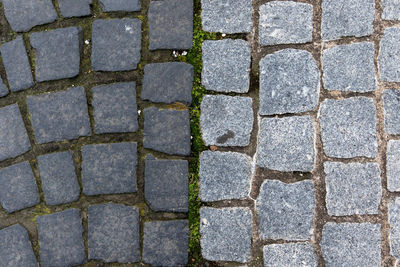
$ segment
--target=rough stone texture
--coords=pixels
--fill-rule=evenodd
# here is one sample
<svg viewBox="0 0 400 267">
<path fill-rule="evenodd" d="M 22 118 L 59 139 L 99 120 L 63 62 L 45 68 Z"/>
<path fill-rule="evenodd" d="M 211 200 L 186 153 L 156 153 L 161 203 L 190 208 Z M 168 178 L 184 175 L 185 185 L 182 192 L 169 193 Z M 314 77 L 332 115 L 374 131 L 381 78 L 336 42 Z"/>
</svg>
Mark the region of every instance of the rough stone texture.
<svg viewBox="0 0 400 267">
<path fill-rule="evenodd" d="M 225 39 L 216 41 L 208 40 L 204 41 L 202 47 L 202 58 L 203 62 L 202 77 L 202 85 L 208 90 L 220 92 L 227 92 L 244 93 L 248 92 L 250 84 L 250 78 L 249 74 L 250 70 L 251 56 L 250 46 L 248 42 L 241 40 Z"/>
<path fill-rule="evenodd" d="M 88 136 L 91 134 L 86 95 L 82 87 L 73 87 L 63 91 L 32 96 L 27 96 L 27 103 L 36 139 L 36 141 L 40 144 L 57 141 L 75 139 L 81 136 Z"/>
<path fill-rule="evenodd" d="M 179 212 L 187 212 L 188 210 L 189 187 L 188 182 L 189 178 L 188 161 L 184 160 L 160 160 L 147 156 L 145 163 L 145 197 L 152 210 L 156 211 Z"/>
<path fill-rule="evenodd" d="M 92 50 L 91 61 L 93 70 L 98 71 L 126 71 L 136 69 L 141 57 L 141 21 L 138 19 L 122 18 L 124 19 L 99 19 L 94 21 L 92 27 Z"/>
<path fill-rule="evenodd" d="M 117 262 L 121 263 L 136 262 L 140 261 L 139 220 L 139 208 L 127 206 L 124 205 L 107 203 L 109 204 L 90 205 L 88 209 L 88 258 L 91 260 L 101 260 L 105 262 Z"/>
<path fill-rule="evenodd" d="M 333 40 L 341 37 L 352 36 L 360 37 L 372 34 L 373 30 L 373 24 L 375 13 L 375 0 L 322 0 L 322 17 L 321 34 L 323 40 Z"/>
<path fill-rule="evenodd" d="M 202 10 L 201 15 L 202 25 L 204 31 L 213 32 L 218 32 L 231 34 L 236 33 L 246 33 L 251 31 L 252 27 L 252 0 L 226 0 L 220 1 L 206 0 L 202 0 L 201 3 Z"/>
<path fill-rule="evenodd" d="M 84 242 L 82 236 L 83 232 L 81 215 L 79 209 L 68 209 L 64 211 L 42 216 L 35 217 L 38 227 L 38 237 L 40 245 L 40 258 L 42 267 L 59 266 L 71 266 L 83 264 L 86 260 Z"/>
<path fill-rule="evenodd" d="M 156 221 L 146 222 L 144 226 L 143 256 L 143 262 L 157 266 L 185 266 L 188 262 L 188 250 L 189 228 L 187 220 L 177 220 L 173 221 Z"/>
<path fill-rule="evenodd" d="M 390 140 L 388 143 L 387 148 L 386 159 L 387 163 L 386 164 L 387 184 L 388 190 L 394 192 L 399 192 L 400 190 L 400 140 Z"/>
<path fill-rule="evenodd" d="M 0 76 L 0 97 L 7 96 L 5 95 L 9 94 L 8 88 L 7 87 L 4 83 L 2 78 Z"/>
<path fill-rule="evenodd" d="M 252 230 L 252 214 L 250 208 L 223 208 L 219 209 L 206 207 L 200 209 L 201 224 L 200 222 L 201 243 L 202 255 L 205 259 L 213 261 L 233 261 L 245 263 L 250 259 L 250 254 Z"/>
<path fill-rule="evenodd" d="M 303 50 L 290 49 L 286 49 L 266 56 L 260 62 L 260 109 L 259 114 L 264 115 L 280 114 L 289 113 L 298 113 L 313 110 L 318 104 L 320 89 L 320 72 L 317 66 L 316 62 L 311 53 Z"/>
<path fill-rule="evenodd" d="M 26 267 L 37 267 L 38 265 L 34 254 L 32 248 L 29 238 L 28 234 L 25 228 L 18 224 L 0 230 L 0 266 L 7 267 L 23 266 Z"/>
<path fill-rule="evenodd" d="M 397 0 L 382 0 L 382 4 L 383 10 L 382 15 L 382 19 L 387 20 L 400 20 L 400 2 Z"/>
<path fill-rule="evenodd" d="M 309 243 L 289 243 L 287 244 L 273 244 L 264 246 L 263 250 L 264 266 L 267 267 L 300 266 L 317 267 L 317 258 L 313 246 Z"/>
<path fill-rule="evenodd" d="M 351 163 L 347 164 L 336 162 L 325 162 L 324 167 L 326 175 L 325 179 L 326 185 L 326 205 L 329 216 L 342 216 L 358 214 L 378 214 L 380 204 L 382 195 L 381 181 L 380 174 L 381 174 L 379 166 L 377 163 Z"/>
<path fill-rule="evenodd" d="M 90 6 L 92 4 L 92 0 L 58 0 L 58 3 L 59 7 L 62 17 L 66 18 L 75 17 L 81 17 L 91 15 L 91 11 Z"/>
<path fill-rule="evenodd" d="M 135 132 L 139 129 L 138 122 L 138 118 L 136 98 L 136 84 L 133 82 L 122 82 L 113 84 L 97 86 L 92 89 L 93 97 L 92 103 L 94 120 L 95 124 L 94 129 L 95 133 L 107 133 L 130 132 Z"/>
<path fill-rule="evenodd" d="M 137 192 L 137 176 L 136 172 L 137 160 L 137 143 L 114 143 L 112 144 L 101 144 L 87 145 L 82 147 L 82 180 L 83 194 L 88 195 L 111 194 L 128 193 Z"/>
<path fill-rule="evenodd" d="M 320 108 L 318 116 L 320 119 L 323 148 L 326 155 L 330 157 L 343 158 L 351 158 L 361 156 L 369 157 L 371 158 L 376 156 L 377 152 L 376 121 L 376 109 L 372 99 L 364 97 L 353 97 L 342 100 L 336 100 L 328 99 L 323 101 Z"/>
<path fill-rule="evenodd" d="M 299 43 L 306 43 L 312 41 L 313 25 L 313 7 L 311 4 L 303 3 L 298 3 L 291 1 L 274 1 L 260 6 L 259 33 L 259 41 L 261 45 L 269 45 Z"/>
<path fill-rule="evenodd" d="M 381 239 L 380 224 L 362 223 L 342 223 L 340 224 L 328 222 L 323 228 L 321 244 L 322 254 L 327 267 L 332 266 L 381 266 Z"/>
<path fill-rule="evenodd" d="M 102 9 L 102 11 L 106 12 L 119 11 L 125 11 L 129 12 L 136 11 L 140 11 L 141 5 L 140 0 L 100 0 L 99 2 Z"/>
<path fill-rule="evenodd" d="M 314 199 L 314 184 L 310 181 L 303 181 L 290 184 L 286 184 L 277 180 L 267 180 L 261 185 L 260 193 L 256 201 L 256 209 L 258 214 L 259 228 L 259 234 L 262 239 L 306 240 L 310 239 L 313 233 Z"/>
<path fill-rule="evenodd" d="M 162 1 L 151 1 L 148 13 L 149 35 L 150 42 L 149 47 L 150 50 L 163 49 L 177 49 L 182 50 L 191 48 L 193 39 L 193 0 L 164 0 Z"/>
<path fill-rule="evenodd" d="M 348 45 L 341 45 L 326 49 L 323 53 L 322 57 L 324 88 L 330 90 L 334 90 L 360 92 L 365 92 L 374 91 L 377 86 L 377 82 L 375 74 L 374 55 L 374 47 L 373 43 L 367 42 L 363 42 L 359 43 L 355 43 Z"/>
<path fill-rule="evenodd" d="M 390 227 L 389 239 L 390 241 L 390 254 L 396 258 L 398 261 L 400 258 L 400 198 L 397 198 L 389 202 L 388 209 L 388 219 Z"/>
<path fill-rule="evenodd" d="M 400 82 L 400 70 L 398 67 L 398 63 L 400 60 L 400 28 L 395 27 L 391 28 L 386 28 L 380 42 L 380 47 L 378 61 L 379 70 L 380 74 L 380 78 L 382 81 L 393 82 Z"/>
<path fill-rule="evenodd" d="M 2 44 L 0 48 L 0 52 L 2 57 L 4 67 L 6 71 L 8 83 L 11 91 L 15 92 L 30 88 L 34 85 L 31 69 L 26 50 L 24 42 L 21 36 L 18 36 L 17 38 L 9 42 Z"/>
<path fill-rule="evenodd" d="M 249 97 L 235 97 L 220 95 L 205 95 L 201 104 L 201 109 L 200 122 L 203 140 L 206 145 L 231 146 L 247 146 L 249 143 L 254 121 L 252 106 L 252 99 Z"/>
<path fill-rule="evenodd" d="M 214 201 L 230 199 L 244 199 L 248 198 L 251 190 L 252 172 L 252 159 L 247 155 L 234 152 L 221 152 L 203 151 L 200 156 L 200 193 L 199 193 L 201 201 Z"/>
<path fill-rule="evenodd" d="M 26 32 L 35 26 L 44 24 L 52 22 L 57 19 L 57 14 L 54 8 L 51 0 L 29 0 L 29 4 L 27 4 L 26 0 L 1 0 L 4 8 L 5 15 L 12 29 L 17 32 Z"/>
<path fill-rule="evenodd" d="M 41 184 L 45 199 L 47 205 L 57 205 L 72 202 L 78 200 L 80 193 L 80 188 L 78 183 L 71 151 L 62 152 L 44 155 L 37 158 L 40 172 Z"/>
<path fill-rule="evenodd" d="M 186 104 L 190 104 L 192 100 L 192 92 L 194 76 L 194 69 L 192 65 L 186 63 L 176 62 L 171 62 L 167 63 L 155 63 L 146 65 L 144 69 L 144 75 L 141 95 L 141 99 L 159 103 L 159 102 L 166 103 L 182 102 Z"/>
<path fill-rule="evenodd" d="M 384 90 L 382 95 L 384 106 L 384 114 L 385 130 L 387 134 L 400 134 L 400 91 L 395 89 L 391 89 L 393 90 Z"/>
<path fill-rule="evenodd" d="M 190 124 L 189 111 L 187 110 L 159 109 L 153 107 L 144 109 L 144 134 L 143 147 L 162 152 L 167 154 L 186 155 L 190 155 Z"/>
</svg>

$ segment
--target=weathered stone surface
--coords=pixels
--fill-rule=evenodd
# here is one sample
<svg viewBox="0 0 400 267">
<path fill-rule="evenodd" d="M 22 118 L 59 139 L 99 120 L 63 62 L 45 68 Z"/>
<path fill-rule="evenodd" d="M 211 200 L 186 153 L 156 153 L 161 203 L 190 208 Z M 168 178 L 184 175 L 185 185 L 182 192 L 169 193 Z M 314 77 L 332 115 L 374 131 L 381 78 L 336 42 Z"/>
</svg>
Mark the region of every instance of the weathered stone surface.
<svg viewBox="0 0 400 267">
<path fill-rule="evenodd" d="M 396 199 L 389 202 L 388 209 L 388 219 L 390 227 L 389 239 L 390 241 L 390 254 L 396 258 L 397 260 L 400 259 L 400 198 L 396 198 Z"/>
<path fill-rule="evenodd" d="M 91 134 L 86 97 L 83 87 L 73 87 L 63 91 L 32 96 L 27 96 L 27 102 L 28 108 L 31 118 L 36 140 L 40 144 L 57 141 L 75 139 L 81 136 L 88 136 Z"/>
<path fill-rule="evenodd" d="M 64 211 L 42 216 L 35 217 L 38 227 L 38 237 L 40 245 L 40 259 L 42 267 L 59 266 L 71 266 L 83 264 L 86 260 L 85 249 L 82 236 L 83 232 L 81 215 L 79 209 L 68 209 Z"/>
<path fill-rule="evenodd" d="M 387 186 L 389 191 L 396 192 L 400 191 L 400 140 L 391 140 L 388 142 L 387 149 L 386 158 L 387 164 L 386 162 Z"/>
<path fill-rule="evenodd" d="M 91 15 L 91 11 L 90 6 L 92 4 L 92 0 L 58 0 L 58 3 L 59 7 L 62 17 L 66 18 L 75 17 L 79 17 Z"/>
<path fill-rule="evenodd" d="M 124 71 L 136 69 L 140 60 L 141 52 L 141 21 L 138 19 L 122 18 L 124 19 L 99 19 L 94 21 L 92 27 L 92 50 L 91 61 L 93 70 L 98 71 Z"/>
<path fill-rule="evenodd" d="M 372 99 L 364 97 L 353 97 L 342 100 L 338 100 L 328 99 L 323 101 L 320 108 L 318 116 L 320 119 L 323 148 L 326 155 L 330 157 L 343 158 L 351 158 L 361 156 L 369 157 L 371 158 L 376 156 L 377 152 L 376 121 L 376 109 Z"/>
<path fill-rule="evenodd" d="M 320 89 L 320 72 L 317 66 L 316 62 L 311 53 L 303 50 L 291 49 L 285 49 L 263 57 L 260 62 L 260 109 L 259 114 L 264 115 L 280 114 L 289 113 L 298 113 L 313 110 L 318 104 Z"/>
<path fill-rule="evenodd" d="M 250 208 L 223 208 L 219 209 L 206 207 L 202 207 L 200 211 L 201 222 L 200 225 L 201 241 L 202 255 L 206 260 L 217 261 L 234 261 L 243 263 L 249 261 L 250 256 L 252 229 L 252 214 Z"/>
<path fill-rule="evenodd" d="M 382 4 L 383 10 L 382 15 L 382 19 L 387 20 L 400 20 L 400 2 L 397 0 L 382 0 Z"/>
<path fill-rule="evenodd" d="M 2 78 L 0 76 L 0 97 L 6 96 L 9 92 L 7 87 L 4 83 Z"/>
<path fill-rule="evenodd" d="M 168 63 L 155 63 L 146 65 L 144 69 L 144 77 L 141 95 L 141 99 L 156 102 L 168 103 L 181 102 L 186 104 L 190 104 L 192 100 L 192 93 L 194 74 L 194 69 L 192 65 L 186 63 L 176 62 L 170 62 Z"/>
<path fill-rule="evenodd" d="M 203 151 L 200 156 L 200 193 L 199 193 L 201 201 L 215 201 L 229 199 L 245 199 L 249 196 L 251 188 L 252 172 L 252 161 L 250 157 L 244 154 L 233 152 L 221 152 Z"/>
<path fill-rule="evenodd" d="M 400 28 L 395 27 L 391 28 L 386 28 L 380 42 L 380 48 L 379 52 L 378 63 L 380 75 L 380 79 L 384 81 L 391 82 L 400 82 L 400 70 L 398 66 L 398 62 L 400 61 Z"/>
<path fill-rule="evenodd" d="M 247 146 L 250 141 L 250 137 L 252 130 L 254 117 L 252 107 L 252 99 L 249 97 L 235 97 L 220 95 L 206 95 L 203 99 L 201 105 L 200 126 L 201 124 L 202 138 L 206 145 L 231 146 Z"/>
<path fill-rule="evenodd" d="M 208 91 L 209 90 L 220 92 L 227 92 L 244 93 L 248 92 L 250 83 L 250 78 L 249 74 L 250 70 L 251 57 L 250 44 L 243 40 L 224 39 L 216 41 L 208 40 L 204 41 L 202 47 L 202 57 L 203 61 L 202 78 L 202 83 Z"/>
<path fill-rule="evenodd" d="M 108 12 L 117 11 L 125 11 L 129 12 L 136 11 L 140 11 L 141 5 L 140 0 L 100 0 L 100 5 L 102 9 L 102 11 Z"/>
<path fill-rule="evenodd" d="M 323 257 L 327 266 L 381 266 L 381 241 L 380 224 L 362 223 L 342 223 L 340 224 L 328 222 L 323 228 L 321 244 L 322 252 Z"/>
<path fill-rule="evenodd" d="M 393 90 L 384 90 L 382 95 L 384 107 L 384 117 L 385 129 L 387 134 L 400 134 L 400 91 L 395 89 L 391 89 Z"/>
<path fill-rule="evenodd" d="M 317 267 L 317 258 L 313 246 L 309 243 L 289 243 L 287 244 L 273 244 L 264 246 L 263 250 L 264 266 L 267 267 L 300 266 Z"/>
<path fill-rule="evenodd" d="M 261 45 L 269 45 L 299 43 L 306 43 L 312 41 L 313 25 L 313 7 L 311 4 L 303 3 L 298 3 L 291 1 L 274 1 L 265 4 L 260 7 L 259 32 L 259 41 Z"/>
<path fill-rule="evenodd" d="M 88 209 L 88 258 L 91 260 L 101 260 L 105 262 L 116 262 L 120 263 L 137 262 L 140 260 L 140 250 L 139 231 L 140 227 L 139 222 L 139 209 L 135 207 L 125 206 L 126 205 L 106 203 L 108 204 L 90 205 Z"/>
<path fill-rule="evenodd" d="M 113 194 L 137 192 L 137 176 L 136 172 L 137 162 L 137 143 L 114 143 L 112 144 L 101 144 L 87 145 L 82 147 L 82 181 L 83 193 L 86 195 Z"/>
</svg>

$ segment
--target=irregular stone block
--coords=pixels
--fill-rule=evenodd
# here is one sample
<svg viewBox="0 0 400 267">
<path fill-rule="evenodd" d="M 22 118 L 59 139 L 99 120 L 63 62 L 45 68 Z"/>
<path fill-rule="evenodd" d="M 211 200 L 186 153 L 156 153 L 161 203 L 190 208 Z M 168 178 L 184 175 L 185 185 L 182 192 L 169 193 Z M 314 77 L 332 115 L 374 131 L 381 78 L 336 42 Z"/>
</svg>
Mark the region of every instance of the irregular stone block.
<svg viewBox="0 0 400 267">
<path fill-rule="evenodd" d="M 91 10 L 90 5 L 92 4 L 92 0 L 58 0 L 58 3 L 59 7 L 62 17 L 66 18 L 75 17 L 81 17 L 91 15 Z"/>
<path fill-rule="evenodd" d="M 382 95 L 384 107 L 384 117 L 385 129 L 387 134 L 400 134 L 400 91 L 395 89 L 391 89 L 393 90 L 384 90 Z"/>
<path fill-rule="evenodd" d="M 141 5 L 140 0 L 100 0 L 100 4 L 102 9 L 102 11 L 106 12 L 119 11 L 124 11 L 129 12 L 136 11 L 140 11 Z"/>
<path fill-rule="evenodd" d="M 272 267 L 295 266 L 302 266 L 317 267 L 317 258 L 313 246 L 309 243 L 289 243 L 285 244 L 273 244 L 264 246 L 263 250 L 264 266 Z"/>
<path fill-rule="evenodd" d="M 387 163 L 386 164 L 387 186 L 389 191 L 396 192 L 400 191 L 400 140 L 390 140 L 388 143 L 387 147 L 386 158 Z"/>
</svg>

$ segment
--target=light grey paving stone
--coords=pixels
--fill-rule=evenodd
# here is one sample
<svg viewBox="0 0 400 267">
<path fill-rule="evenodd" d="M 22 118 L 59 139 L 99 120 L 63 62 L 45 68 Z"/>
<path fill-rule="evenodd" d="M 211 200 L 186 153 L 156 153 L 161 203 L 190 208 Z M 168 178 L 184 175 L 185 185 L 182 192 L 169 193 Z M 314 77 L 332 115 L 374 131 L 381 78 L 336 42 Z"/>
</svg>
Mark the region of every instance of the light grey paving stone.
<svg viewBox="0 0 400 267">
<path fill-rule="evenodd" d="M 80 211 L 77 209 L 68 209 L 64 211 L 42 216 L 35 217 L 38 227 L 38 239 L 40 246 L 40 261 L 42 267 L 59 266 L 73 266 L 85 263 L 86 259 L 84 243 L 82 236 L 83 232 L 82 221 Z"/>
<path fill-rule="evenodd" d="M 100 0 L 99 2 L 102 9 L 102 11 L 106 12 L 117 11 L 125 11 L 129 12 L 134 11 L 140 11 L 141 5 L 140 0 Z"/>
<path fill-rule="evenodd" d="M 185 266 L 188 262 L 188 250 L 189 228 L 188 220 L 175 220 L 173 221 L 156 221 L 146 222 L 144 226 L 143 255 L 143 262 L 157 266 Z"/>
<path fill-rule="evenodd" d="M 315 201 L 314 198 L 314 184 L 310 181 L 303 181 L 290 184 L 286 184 L 277 180 L 266 180 L 261 187 L 259 195 L 256 201 L 256 209 L 258 216 L 260 238 L 265 239 L 303 240 L 307 240 L 311 238 L 313 233 L 313 222 Z"/>
<path fill-rule="evenodd" d="M 400 190 L 400 140 L 390 140 L 388 143 L 387 148 L 386 159 L 387 163 L 386 164 L 387 184 L 388 190 L 394 192 L 399 192 Z"/>
<path fill-rule="evenodd" d="M 3 79 L 0 76 L 0 97 L 1 97 L 5 96 L 9 94 L 9 91 L 7 87 L 4 83 Z"/>
<path fill-rule="evenodd" d="M 316 62 L 311 53 L 303 50 L 291 49 L 285 49 L 268 55 L 260 60 L 260 109 L 259 114 L 264 115 L 280 114 L 289 113 L 298 113 L 313 110 L 318 104 L 320 89 L 320 73 Z"/>
<path fill-rule="evenodd" d="M 313 25 L 313 7 L 311 4 L 303 3 L 298 3 L 291 1 L 272 1 L 261 6 L 259 11 L 260 15 L 259 24 L 259 41 L 261 45 L 270 45 L 298 43 L 306 43 L 312 41 Z"/>
<path fill-rule="evenodd" d="M 40 82 L 74 77 L 78 75 L 80 70 L 80 54 L 82 38 L 82 31 L 80 27 L 69 27 L 49 31 L 37 32 L 30 34 L 30 42 L 36 53 L 35 61 L 36 65 L 35 70 L 35 76 L 37 81 Z"/>
<path fill-rule="evenodd" d="M 251 52 L 249 43 L 243 40 L 224 39 L 215 41 L 209 40 L 204 41 L 202 47 L 202 57 L 203 61 L 202 78 L 202 85 L 208 90 L 220 92 L 227 92 L 244 93 L 248 92 L 250 84 L 250 74 Z"/>
<path fill-rule="evenodd" d="M 11 91 L 15 92 L 27 89 L 34 85 L 31 69 L 24 42 L 21 36 L 18 36 L 17 38 L 9 42 L 2 44 L 0 48 L 0 51 L 7 76 L 8 83 Z"/>
<path fill-rule="evenodd" d="M 382 0 L 382 4 L 383 10 L 382 15 L 382 19 L 387 20 L 400 20 L 400 2 L 397 0 Z"/>
<path fill-rule="evenodd" d="M 347 266 L 351 267 L 362 266 L 381 266 L 381 232 L 380 234 L 381 224 L 361 223 L 340 223 L 340 224 L 329 222 L 324 225 L 322 233 L 321 247 L 324 260 L 327 267 L 334 266 Z"/>
<path fill-rule="evenodd" d="M 217 261 L 232 261 L 244 263 L 250 261 L 250 256 L 252 229 L 252 211 L 248 208 L 221 208 L 221 209 L 206 207 L 200 208 L 200 216 L 201 220 L 200 225 L 201 243 L 202 255 L 206 260 Z"/>
<path fill-rule="evenodd" d="M 190 124 L 189 111 L 187 110 L 159 109 L 154 107 L 144 109 L 144 137 L 143 144 L 145 148 L 156 150 L 167 154 L 186 155 L 190 155 Z"/>
<path fill-rule="evenodd" d="M 322 57 L 324 88 L 328 90 L 334 90 L 360 92 L 365 92 L 374 91 L 377 86 L 377 80 L 375 75 L 374 54 L 374 47 L 373 43 L 367 42 L 363 42 L 359 43 L 355 43 L 348 45 L 340 45 L 327 49 L 323 52 Z"/>
<path fill-rule="evenodd" d="M 257 165 L 261 167 L 279 171 L 297 171 L 308 172 L 314 170 L 315 158 L 315 130 L 311 116 L 293 116 L 295 117 L 273 118 L 265 118 L 261 119 L 257 148 Z"/>
<path fill-rule="evenodd" d="M 324 162 L 324 168 L 326 175 L 325 179 L 326 185 L 326 205 L 329 215 L 334 216 L 342 216 L 359 214 L 378 214 L 382 195 L 380 172 L 379 164 L 375 163 L 351 163 L 347 164 L 336 162 Z"/>
<path fill-rule="evenodd" d="M 206 202 L 230 199 L 244 199 L 248 198 L 251 190 L 252 170 L 252 159 L 248 156 L 244 154 L 233 152 L 221 152 L 203 151 L 200 156 L 200 191 L 199 195 L 201 200 Z"/>
<path fill-rule="evenodd" d="M 51 0 L 29 0 L 29 4 L 27 4 L 26 0 L 1 0 L 4 8 L 5 15 L 12 29 L 17 32 L 26 32 L 35 26 L 49 23 L 55 21 L 57 18 L 57 14 L 54 8 Z"/>
<path fill-rule="evenodd" d="M 309 243 L 289 243 L 285 244 L 273 244 L 264 246 L 263 250 L 264 266 L 265 267 L 302 266 L 317 267 L 317 258 L 313 246 Z"/>
<path fill-rule="evenodd" d="M 348 36 L 362 37 L 372 34 L 373 30 L 373 24 L 375 13 L 375 0 L 322 0 L 322 17 L 321 34 L 323 40 L 333 40 Z"/>
<path fill-rule="evenodd" d="M 202 0 L 201 3 L 202 10 L 201 15 L 203 30 L 210 32 L 218 32 L 231 34 L 236 33 L 246 33 L 251 31 L 252 25 L 252 0 L 226 0 L 220 1 L 206 0 Z"/>
<path fill-rule="evenodd" d="M 93 70 L 98 71 L 126 71 L 136 69 L 141 57 L 141 21 L 138 19 L 122 18 L 124 19 L 99 19 L 94 21 L 92 27 L 92 49 L 91 62 Z"/>
<path fill-rule="evenodd" d="M 398 261 L 400 258 L 400 198 L 397 198 L 389 202 L 388 209 L 388 219 L 390 227 L 389 239 L 390 243 L 390 254 L 396 258 Z"/>
<path fill-rule="evenodd" d="M 107 133 L 130 132 L 135 132 L 139 129 L 138 122 L 138 118 L 136 98 L 136 86 L 135 82 L 123 82 L 119 83 L 97 86 L 92 89 L 93 97 L 92 101 L 94 121 L 95 122 L 94 129 L 95 133 Z"/>
<path fill-rule="evenodd" d="M 66 18 L 75 17 L 81 17 L 91 15 L 91 11 L 90 6 L 92 4 L 92 0 L 58 0 L 58 3 L 59 7 L 62 17 Z"/>
<path fill-rule="evenodd" d="M 41 181 L 41 185 L 47 205 L 57 205 L 72 202 L 78 200 L 80 193 L 80 188 L 78 183 L 73 159 L 71 150 L 66 152 L 62 152 L 49 154 L 37 157 Z"/>
<path fill-rule="evenodd" d="M 87 145 L 82 147 L 82 180 L 83 194 L 88 195 L 113 194 L 137 192 L 137 174 L 136 170 L 137 164 L 137 143 L 114 143 L 112 144 L 101 144 Z"/>
<path fill-rule="evenodd" d="M 38 266 L 29 238 L 28 234 L 26 229 L 19 224 L 16 224 L 0 230 L 0 266 L 7 267 L 23 266 L 26 267 L 36 267 Z"/>
<path fill-rule="evenodd" d="M 71 140 L 83 136 L 89 136 L 91 133 L 86 96 L 83 87 L 73 87 L 63 91 L 32 96 L 27 96 L 27 101 L 28 109 L 30 114 L 36 140 L 40 144 L 64 140 Z"/>
<path fill-rule="evenodd" d="M 400 91 L 395 89 L 391 89 L 393 90 L 384 90 L 382 95 L 384 107 L 384 116 L 385 130 L 387 134 L 400 134 Z"/>
<path fill-rule="evenodd" d="M 206 145 L 231 146 L 245 146 L 249 145 L 254 119 L 252 107 L 252 99 L 249 97 L 235 97 L 220 95 L 205 95 L 201 104 L 201 109 L 200 122 L 203 140 Z"/>
<path fill-rule="evenodd" d="M 162 1 L 151 1 L 148 12 L 149 34 L 149 38 L 150 42 L 149 47 L 150 50 L 163 49 L 174 49 L 183 50 L 192 48 L 193 36 L 193 0 L 164 0 Z"/>
<path fill-rule="evenodd" d="M 0 109 L 0 161 L 10 158 L 13 158 L 25 153 L 31 148 L 31 146 L 19 109 L 17 103 L 12 105 L 6 106 Z"/>
<path fill-rule="evenodd" d="M 106 262 L 111 262 L 126 263 L 137 262 L 140 260 L 139 209 L 137 208 L 118 204 L 106 203 L 108 204 L 90 205 L 88 209 L 88 256 L 89 260 L 100 260 Z"/>
<path fill-rule="evenodd" d="M 400 60 L 400 28 L 392 27 L 394 28 L 386 28 L 380 42 L 380 47 L 378 61 L 378 65 L 380 74 L 380 78 L 382 81 L 393 82 L 400 82 L 400 70 L 398 67 L 398 63 Z"/>
<path fill-rule="evenodd" d="M 361 156 L 372 158 L 376 156 L 377 152 L 376 121 L 376 109 L 372 99 L 364 97 L 354 97 L 341 100 L 328 99 L 323 101 L 320 108 L 318 116 L 320 120 L 323 148 L 326 155 L 330 157 L 343 158 L 351 158 Z"/>
<path fill-rule="evenodd" d="M 189 185 L 188 183 L 189 176 L 188 161 L 184 160 L 164 160 L 152 158 L 151 156 L 147 156 L 145 162 L 145 197 L 152 210 L 156 211 L 179 212 L 188 212 Z"/>
<path fill-rule="evenodd" d="M 182 102 L 186 104 L 190 104 L 192 100 L 192 92 L 194 76 L 194 69 L 192 65 L 186 63 L 176 62 L 170 62 L 166 63 L 155 63 L 146 65 L 144 69 L 144 75 L 141 95 L 141 99 L 159 103 L 159 102 L 166 103 Z"/>
</svg>

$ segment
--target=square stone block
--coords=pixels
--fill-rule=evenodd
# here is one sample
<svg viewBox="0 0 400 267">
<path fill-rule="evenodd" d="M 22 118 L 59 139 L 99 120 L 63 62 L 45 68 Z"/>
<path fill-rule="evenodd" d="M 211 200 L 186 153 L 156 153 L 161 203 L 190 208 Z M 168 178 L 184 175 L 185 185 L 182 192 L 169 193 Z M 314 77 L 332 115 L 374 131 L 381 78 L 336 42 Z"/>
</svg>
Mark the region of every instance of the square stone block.
<svg viewBox="0 0 400 267">
<path fill-rule="evenodd" d="M 387 147 L 386 158 L 386 166 L 387 184 L 388 190 L 394 192 L 400 192 L 400 140 L 390 140 L 388 143 Z"/>
<path fill-rule="evenodd" d="M 300 266 L 317 267 L 317 258 L 313 246 L 309 243 L 304 243 L 273 244 L 264 246 L 263 250 L 264 266 L 272 267 L 295 266 Z"/>
<path fill-rule="evenodd" d="M 58 3 L 59 7 L 62 17 L 66 18 L 75 17 L 81 17 L 91 15 L 91 10 L 90 5 L 92 4 L 92 0 L 58 0 Z"/>
<path fill-rule="evenodd" d="M 382 15 L 382 19 L 387 20 L 400 20 L 400 2 L 397 0 L 382 0 L 382 4 L 383 10 Z"/>
<path fill-rule="evenodd" d="M 400 91 L 395 89 L 391 89 L 393 90 L 384 90 L 382 95 L 384 107 L 384 117 L 385 129 L 387 134 L 400 134 Z"/>
<path fill-rule="evenodd" d="M 391 82 L 400 82 L 400 71 L 398 63 L 400 60 L 400 28 L 394 27 L 390 28 L 386 28 L 380 42 L 380 48 L 379 52 L 378 63 L 380 78 L 382 81 Z"/>
<path fill-rule="evenodd" d="M 106 12 L 119 11 L 131 12 L 134 11 L 140 11 L 141 5 L 140 0 L 99 0 L 102 11 Z"/>
<path fill-rule="evenodd" d="M 3 79 L 0 76 L 0 97 L 1 97 L 5 96 L 9 94 L 9 91 L 7 87 L 4 83 Z"/>
<path fill-rule="evenodd" d="M 389 239 L 390 243 L 390 254 L 398 260 L 400 259 L 400 198 L 395 198 L 395 199 L 389 202 L 388 209 L 388 219 L 390 227 Z"/>
</svg>

